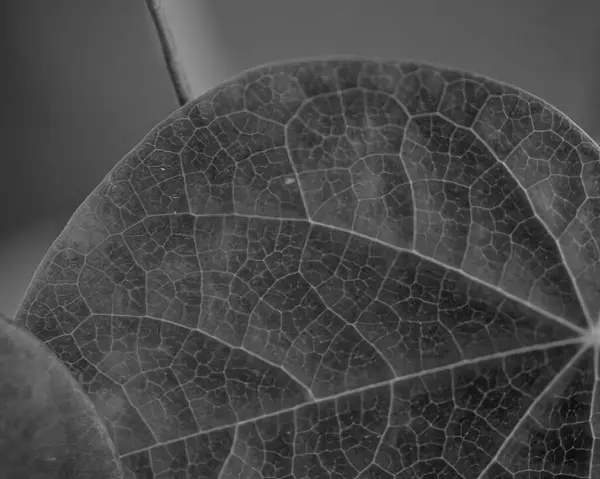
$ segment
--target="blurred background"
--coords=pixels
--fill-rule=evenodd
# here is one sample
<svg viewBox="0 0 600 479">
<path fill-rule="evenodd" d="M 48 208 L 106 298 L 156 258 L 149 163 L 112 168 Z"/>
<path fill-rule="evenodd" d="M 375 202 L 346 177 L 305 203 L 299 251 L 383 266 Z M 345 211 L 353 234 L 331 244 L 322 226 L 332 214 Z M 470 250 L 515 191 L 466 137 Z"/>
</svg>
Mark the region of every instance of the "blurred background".
<svg viewBox="0 0 600 479">
<path fill-rule="evenodd" d="M 0 312 L 13 317 L 38 263 L 77 207 L 109 171 L 156 124 L 178 107 L 155 29 L 144 0 L 21 0 L 0 3 L 0 45 L 2 56 L 0 104 L 2 154 L 0 182 Z M 285 58 L 339 54 L 357 54 L 385 58 L 422 60 L 478 72 L 529 90 L 561 109 L 593 137 L 600 137 L 600 2 L 592 0 L 497 0 L 301 0 L 162 0 L 162 8 L 191 91 L 194 96 L 248 67 Z"/>
</svg>

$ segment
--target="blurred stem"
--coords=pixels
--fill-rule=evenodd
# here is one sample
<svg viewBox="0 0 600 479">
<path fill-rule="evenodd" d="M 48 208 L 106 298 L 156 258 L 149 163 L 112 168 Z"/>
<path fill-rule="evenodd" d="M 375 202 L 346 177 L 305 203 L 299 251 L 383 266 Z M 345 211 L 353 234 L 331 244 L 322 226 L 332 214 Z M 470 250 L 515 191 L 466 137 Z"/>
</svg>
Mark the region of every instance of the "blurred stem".
<svg viewBox="0 0 600 479">
<path fill-rule="evenodd" d="M 146 0 L 146 4 L 156 30 L 165 62 L 180 106 L 182 106 L 193 99 L 190 87 L 183 69 L 180 63 L 177 59 L 177 51 L 172 34 L 165 17 L 161 0 Z"/>
</svg>

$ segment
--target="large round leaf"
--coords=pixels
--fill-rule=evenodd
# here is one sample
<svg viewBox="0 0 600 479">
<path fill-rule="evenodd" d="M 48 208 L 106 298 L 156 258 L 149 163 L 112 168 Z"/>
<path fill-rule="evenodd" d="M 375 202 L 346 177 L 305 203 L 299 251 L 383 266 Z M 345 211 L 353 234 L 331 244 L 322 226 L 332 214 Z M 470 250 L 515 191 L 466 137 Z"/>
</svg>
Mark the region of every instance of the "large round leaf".
<svg viewBox="0 0 600 479">
<path fill-rule="evenodd" d="M 595 327 L 600 309 L 600 162 L 598 146 L 562 113 L 532 95 L 481 76 L 420 64 L 344 59 L 273 64 L 248 71 L 176 111 L 121 160 L 79 208 L 40 265 L 16 319 L 47 344 L 80 381 L 110 430 L 128 478 L 485 478 L 600 477 L 600 455 L 593 447 L 598 432 L 597 357 L 600 336 Z"/>
</svg>

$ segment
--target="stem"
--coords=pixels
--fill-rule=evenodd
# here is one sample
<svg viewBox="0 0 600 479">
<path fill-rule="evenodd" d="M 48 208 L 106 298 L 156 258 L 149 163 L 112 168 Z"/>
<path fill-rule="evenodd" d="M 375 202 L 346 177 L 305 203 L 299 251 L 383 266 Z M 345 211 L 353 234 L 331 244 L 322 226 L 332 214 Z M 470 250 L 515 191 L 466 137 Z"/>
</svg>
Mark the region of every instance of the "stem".
<svg viewBox="0 0 600 479">
<path fill-rule="evenodd" d="M 177 58 L 177 53 L 175 44 L 172 33 L 168 26 L 161 4 L 161 0 L 146 0 L 146 4 L 156 30 L 164 59 L 180 106 L 184 105 L 194 98 L 183 68 Z"/>
</svg>

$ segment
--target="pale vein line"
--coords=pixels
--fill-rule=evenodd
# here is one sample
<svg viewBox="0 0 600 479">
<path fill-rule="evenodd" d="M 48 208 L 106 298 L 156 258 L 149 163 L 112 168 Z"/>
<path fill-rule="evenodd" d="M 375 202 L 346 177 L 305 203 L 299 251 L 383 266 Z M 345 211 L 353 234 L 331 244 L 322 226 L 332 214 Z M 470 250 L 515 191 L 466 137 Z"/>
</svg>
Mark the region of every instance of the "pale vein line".
<svg viewBox="0 0 600 479">
<path fill-rule="evenodd" d="M 581 343 L 580 338 L 575 338 L 537 345 L 528 346 L 509 351 L 505 351 L 482 356 L 472 359 L 466 359 L 452 364 L 435 367 L 412 373 L 386 381 L 379 382 L 333 395 L 317 399 L 311 402 L 302 402 L 296 405 L 276 411 L 237 422 L 234 424 L 228 424 L 216 427 L 171 440 L 156 444 L 151 445 L 145 448 L 130 452 L 120 457 L 125 457 L 159 447 L 175 443 L 194 436 L 209 434 L 213 432 L 241 426 L 280 415 L 289 412 L 296 412 L 300 409 L 307 406 L 316 405 L 329 401 L 335 400 L 343 397 L 360 393 L 384 386 L 392 387 L 396 383 L 416 378 L 427 375 L 454 369 L 490 360 L 507 358 L 515 355 L 549 349 L 555 347 L 572 345 Z"/>
<path fill-rule="evenodd" d="M 568 361 L 558 374 L 557 373 L 543 390 L 534 400 L 517 423 L 513 430 L 506 438 L 504 442 L 490 461 L 480 474 L 477 479 L 483 479 L 488 471 L 498 460 L 501 454 L 509 444 L 511 440 L 539 403 L 552 389 L 556 384 L 560 382 L 565 374 L 569 370 L 588 348 L 584 344 L 569 362 Z"/>
<path fill-rule="evenodd" d="M 393 245 L 385 242 L 380 239 L 372 237 L 362 233 L 348 230 L 343 228 L 304 218 L 281 218 L 267 217 L 259 215 L 248 215 L 239 213 L 224 215 L 198 215 L 190 213 L 186 213 L 197 217 L 234 216 L 261 219 L 269 221 L 288 221 L 303 222 L 346 233 L 359 237 L 368 241 L 372 241 L 401 253 L 409 253 L 419 257 L 426 261 L 433 263 L 445 269 L 455 272 L 464 277 L 476 283 L 493 290 L 501 295 L 518 303 L 570 329 L 576 333 L 583 336 L 588 334 L 589 330 L 572 323 L 559 316 L 545 310 L 536 305 L 505 291 L 498 287 L 482 280 L 456 267 L 448 265 L 432 257 L 426 256 L 414 250 Z M 152 215 L 155 216 L 165 216 L 163 215 Z"/>
<path fill-rule="evenodd" d="M 592 478 L 593 477 L 592 473 L 594 468 L 594 462 L 595 456 L 593 453 L 597 440 L 598 440 L 596 430 L 593 426 L 593 421 L 595 406 L 598 400 L 596 396 L 598 391 L 598 381 L 600 372 L 599 369 L 599 362 L 600 346 L 597 342 L 594 346 L 594 356 L 593 360 L 594 364 L 594 385 L 592 390 L 592 394 L 590 404 L 590 428 L 592 431 L 593 439 L 591 449 L 592 453 L 590 458 L 589 475 L 588 477 Z"/>
</svg>

